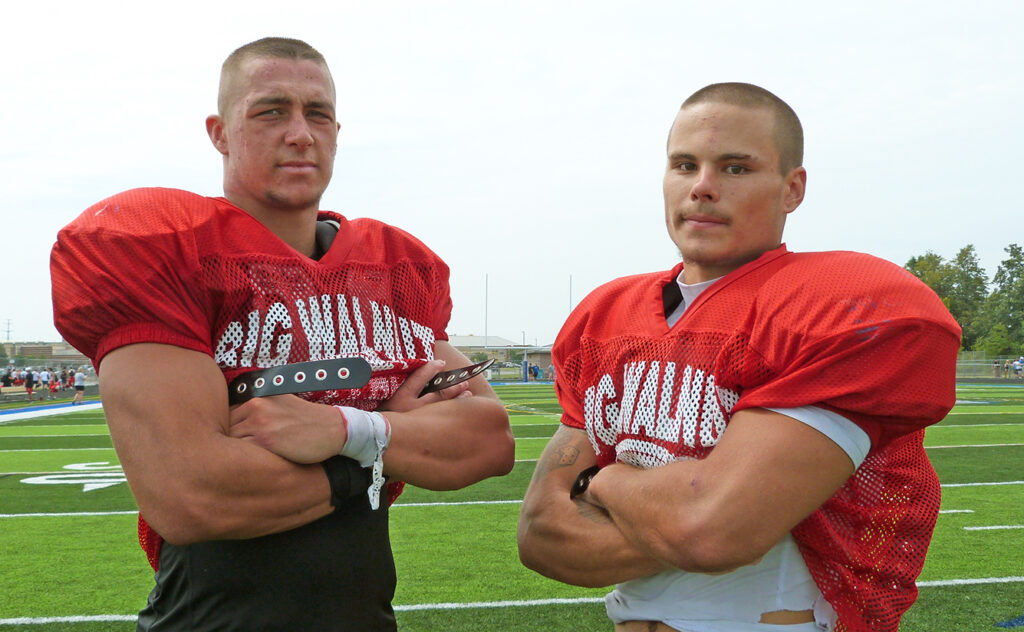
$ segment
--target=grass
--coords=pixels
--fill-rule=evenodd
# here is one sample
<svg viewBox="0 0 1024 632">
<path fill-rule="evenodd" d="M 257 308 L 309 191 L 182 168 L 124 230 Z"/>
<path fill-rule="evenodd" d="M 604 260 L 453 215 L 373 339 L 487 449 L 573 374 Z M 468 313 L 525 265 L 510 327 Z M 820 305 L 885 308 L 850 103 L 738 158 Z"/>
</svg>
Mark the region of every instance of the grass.
<svg viewBox="0 0 1024 632">
<path fill-rule="evenodd" d="M 125 632 L 135 629 L 131 617 L 143 606 L 153 577 L 135 538 L 135 514 L 135 506 L 126 484 L 120 482 L 101 410 L 70 410 L 63 414 L 7 422 L 0 416 L 0 614 L 0 632 L 20 631 Z M 559 408 L 550 384 L 497 386 L 510 411 L 517 442 L 515 467 L 510 475 L 454 492 L 441 493 L 409 488 L 391 511 L 391 531 L 399 577 L 395 605 L 402 632 L 543 631 L 611 630 L 601 600 L 605 591 L 568 586 L 542 578 L 519 565 L 515 548 L 515 526 L 521 500 L 537 458 L 558 423 Z M 939 520 L 922 576 L 920 599 L 904 618 L 901 631 L 914 632 L 1001 630 L 997 625 L 1024 616 L 1024 529 L 973 529 L 1024 524 L 1024 386 L 1005 387 L 965 386 L 957 391 L 961 402 L 944 422 L 928 430 L 925 446 L 943 484 L 943 512 Z M 84 492 L 82 475 L 113 484 Z M 526 605 L 546 600 L 563 600 L 559 603 Z M 66 516 L 28 514 L 72 513 Z"/>
</svg>

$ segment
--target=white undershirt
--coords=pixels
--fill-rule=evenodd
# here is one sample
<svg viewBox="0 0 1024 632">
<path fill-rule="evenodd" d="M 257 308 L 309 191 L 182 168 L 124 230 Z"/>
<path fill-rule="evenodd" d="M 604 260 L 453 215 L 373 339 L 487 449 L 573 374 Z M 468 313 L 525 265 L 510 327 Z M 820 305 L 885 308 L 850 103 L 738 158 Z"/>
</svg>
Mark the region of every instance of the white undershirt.
<svg viewBox="0 0 1024 632">
<path fill-rule="evenodd" d="M 835 612 L 822 596 L 812 579 L 793 537 L 788 534 L 755 565 L 745 566 L 726 574 L 712 575 L 673 570 L 619 584 L 606 598 L 606 610 L 612 621 L 643 620 L 661 621 L 674 628 L 691 632 L 760 632 L 764 631 L 807 632 L 833 629 L 836 621 Z M 861 464 L 870 448 L 870 438 L 860 427 L 837 413 L 815 406 L 803 406 L 796 408 L 770 408 L 775 412 L 809 425 L 831 439 L 847 453 L 856 468 Z M 762 614 L 782 610 L 802 611 L 814 609 L 816 623 L 779 626 L 758 623 Z M 681 272 L 677 281 L 683 300 L 666 319 L 670 328 L 676 324 L 690 304 L 717 279 L 690 285 L 683 283 Z"/>
</svg>

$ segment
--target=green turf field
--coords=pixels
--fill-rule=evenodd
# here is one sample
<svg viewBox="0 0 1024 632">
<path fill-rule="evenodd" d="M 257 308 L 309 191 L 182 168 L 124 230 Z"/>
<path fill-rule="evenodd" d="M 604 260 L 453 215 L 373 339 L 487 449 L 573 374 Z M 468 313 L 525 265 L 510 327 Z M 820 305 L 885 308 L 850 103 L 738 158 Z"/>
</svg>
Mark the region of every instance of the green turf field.
<svg viewBox="0 0 1024 632">
<path fill-rule="evenodd" d="M 143 605 L 153 579 L 136 541 L 134 504 L 110 444 L 101 410 L 65 409 L 72 412 L 15 421 L 0 413 L 0 631 L 133 631 L 133 614 Z M 515 469 L 508 477 L 488 480 L 463 491 L 438 493 L 409 488 L 391 511 L 392 535 L 399 579 L 395 603 L 402 631 L 574 632 L 610 629 L 600 599 L 605 591 L 575 588 L 549 581 L 519 566 L 515 546 L 515 526 L 521 500 L 541 449 L 557 426 L 559 409 L 549 384 L 496 387 L 508 407 L 517 441 Z M 901 630 L 913 632 L 979 631 L 1024 628 L 1024 386 L 960 387 L 960 402 L 946 420 L 928 431 L 925 445 L 944 485 L 942 512 L 922 577 L 920 599 L 905 617 Z"/>
</svg>

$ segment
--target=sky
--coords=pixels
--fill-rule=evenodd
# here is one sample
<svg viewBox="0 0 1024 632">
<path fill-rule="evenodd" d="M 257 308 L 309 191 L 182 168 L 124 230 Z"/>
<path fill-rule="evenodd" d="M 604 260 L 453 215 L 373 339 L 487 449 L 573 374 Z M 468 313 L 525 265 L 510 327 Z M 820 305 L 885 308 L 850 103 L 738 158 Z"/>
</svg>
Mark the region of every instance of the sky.
<svg viewBox="0 0 1024 632">
<path fill-rule="evenodd" d="M 1024 244 L 1015 164 L 1024 140 L 1024 47 L 1020 39 L 1024 3 L 981 1 L 727 2 L 421 1 L 194 2 L 146 3 L 101 0 L 74 4 L 18 3 L 5 9 L 0 130 L 0 237 L 6 265 L 0 290 L 0 341 L 59 341 L 52 320 L 47 259 L 58 230 L 95 202 L 126 189 L 156 185 L 221 196 L 221 160 L 206 136 L 204 118 L 214 112 L 220 63 L 236 47 L 269 34 L 304 39 L 326 55 L 338 89 L 339 148 L 334 178 L 320 205 L 350 217 L 372 217 L 401 227 L 423 240 L 450 265 L 454 308 L 448 334 L 501 336 L 517 343 L 550 345 L 569 312 L 591 289 L 618 276 L 667 269 L 680 259 L 665 230 L 661 189 L 667 132 L 681 101 L 709 82 L 742 81 L 761 85 L 788 101 L 803 121 L 808 184 L 805 202 L 788 218 L 785 241 L 792 251 L 857 250 L 898 263 L 931 250 L 948 259 L 970 243 L 991 277 L 1011 243 Z"/>
</svg>

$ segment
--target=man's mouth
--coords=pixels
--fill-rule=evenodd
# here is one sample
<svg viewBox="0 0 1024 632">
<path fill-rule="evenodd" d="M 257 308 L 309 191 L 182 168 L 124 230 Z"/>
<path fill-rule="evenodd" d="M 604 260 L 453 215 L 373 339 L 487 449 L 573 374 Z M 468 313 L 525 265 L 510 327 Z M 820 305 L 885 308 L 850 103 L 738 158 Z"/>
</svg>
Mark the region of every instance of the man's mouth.
<svg viewBox="0 0 1024 632">
<path fill-rule="evenodd" d="M 696 228 L 710 228 L 716 226 L 728 225 L 728 220 L 720 216 L 702 213 L 686 214 L 681 217 L 681 223 Z"/>
<path fill-rule="evenodd" d="M 278 167 L 289 172 L 304 173 L 316 170 L 317 166 L 315 163 L 306 161 L 286 161 L 278 164 Z"/>
</svg>

